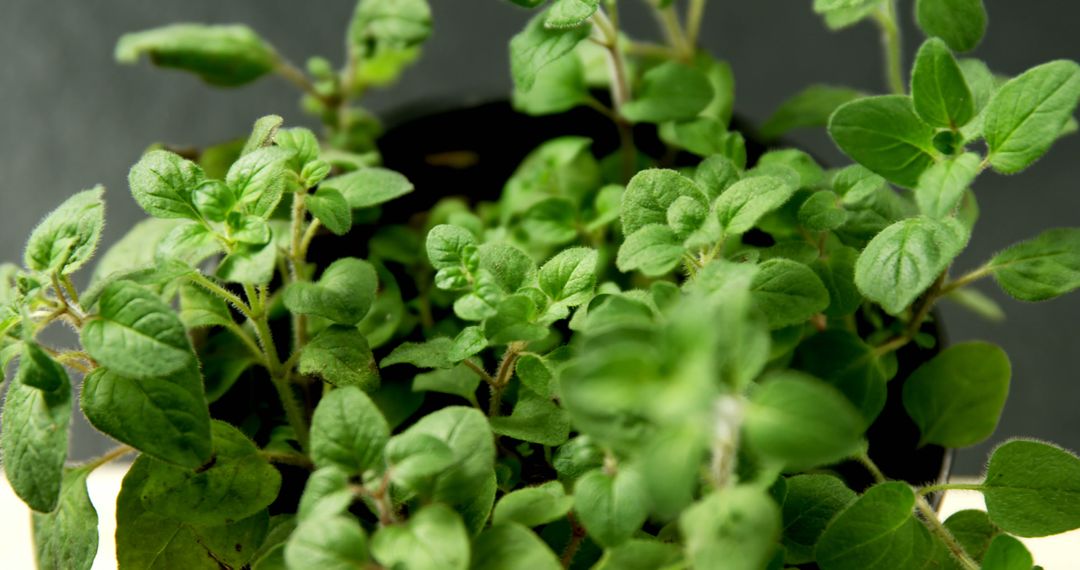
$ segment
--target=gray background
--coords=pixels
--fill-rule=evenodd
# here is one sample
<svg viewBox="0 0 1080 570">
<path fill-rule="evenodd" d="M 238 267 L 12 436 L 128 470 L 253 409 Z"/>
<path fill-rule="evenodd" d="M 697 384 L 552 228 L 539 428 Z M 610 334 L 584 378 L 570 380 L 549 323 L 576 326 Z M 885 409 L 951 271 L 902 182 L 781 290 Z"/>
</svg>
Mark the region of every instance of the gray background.
<svg viewBox="0 0 1080 570">
<path fill-rule="evenodd" d="M 278 112 L 291 124 L 311 123 L 298 111 L 295 90 L 274 77 L 231 92 L 210 89 L 188 75 L 113 64 L 113 43 L 124 32 L 180 21 L 250 24 L 296 63 L 318 53 L 338 61 L 352 0 L 309 2 L 277 0 L 93 1 L 1 0 L 0 11 L 0 167 L 0 259 L 19 260 L 24 240 L 37 220 L 68 195 L 99 182 L 109 187 L 106 245 L 142 216 L 126 189 L 126 172 L 148 143 L 159 141 L 200 146 L 244 134 L 257 116 Z M 810 9 L 811 0 L 713 1 L 704 30 L 704 46 L 732 63 L 737 77 L 737 112 L 759 123 L 786 97 L 813 82 L 829 82 L 873 91 L 882 89 L 881 53 L 875 28 L 867 24 L 839 33 L 829 33 Z M 1011 356 L 1015 375 L 1012 392 L 995 440 L 1021 435 L 1053 440 L 1073 449 L 1080 449 L 1080 388 L 1074 369 L 1080 342 L 1073 329 L 1080 312 L 1080 295 L 1028 306 L 1007 299 L 990 283 L 981 288 L 1002 302 L 1010 317 L 1004 323 L 988 324 L 952 306 L 943 309 L 952 341 L 981 337 L 1001 344 Z M 393 91 L 374 93 L 366 102 L 378 112 L 429 99 L 490 96 L 509 92 L 506 42 L 524 23 L 529 14 L 499 0 L 434 0 L 436 30 L 422 60 Z M 984 176 L 976 186 L 983 214 L 968 252 L 957 264 L 960 269 L 973 267 L 1002 247 L 1053 226 L 1079 225 L 1080 202 L 1075 165 L 1080 136 L 1058 143 L 1050 155 L 1019 177 Z M 976 52 L 998 72 L 1013 74 L 1053 58 L 1080 59 L 1075 23 L 1080 19 L 1080 2 L 987 0 L 991 21 L 988 37 Z M 631 34 L 655 37 L 654 26 L 637 2 L 626 1 L 624 19 Z M 75 433 L 76 456 L 95 454 L 109 445 L 82 423 Z M 810 132 L 794 139 L 838 165 L 842 160 L 824 134 Z M 958 472 L 979 473 L 990 444 L 960 452 Z M 910 1 L 901 1 L 908 60 L 921 39 L 913 28 Z"/>
</svg>

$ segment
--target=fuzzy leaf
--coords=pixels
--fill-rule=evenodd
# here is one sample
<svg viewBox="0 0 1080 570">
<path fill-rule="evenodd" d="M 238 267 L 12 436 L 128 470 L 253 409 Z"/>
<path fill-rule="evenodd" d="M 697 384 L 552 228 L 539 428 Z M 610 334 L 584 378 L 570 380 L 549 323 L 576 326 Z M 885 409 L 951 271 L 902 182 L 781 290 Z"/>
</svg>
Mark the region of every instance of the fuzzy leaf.
<svg viewBox="0 0 1080 570">
<path fill-rule="evenodd" d="M 638 270 L 649 276 L 658 276 L 669 272 L 679 264 L 685 252 L 682 242 L 671 228 L 665 225 L 651 224 L 640 228 L 628 237 L 619 248 L 616 264 L 620 271 L 627 272 Z"/>
<path fill-rule="evenodd" d="M 940 219 L 951 216 L 959 205 L 965 193 L 974 181 L 979 171 L 980 157 L 973 153 L 966 153 L 937 163 L 924 171 L 914 192 L 916 202 L 921 212 L 928 217 Z"/>
<path fill-rule="evenodd" d="M 301 374 L 318 376 L 327 382 L 339 387 L 356 386 L 369 392 L 379 386 L 379 374 L 371 351 L 363 334 L 351 327 L 331 326 L 314 337 L 305 348 L 299 359 L 298 368 Z"/>
<path fill-rule="evenodd" d="M 856 494 L 841 480 L 835 476 L 823 474 L 805 474 L 787 478 L 785 486 L 787 491 L 782 505 L 783 523 L 783 534 L 782 543 L 785 548 L 785 563 L 789 565 L 804 564 L 814 561 L 814 548 L 819 538 L 835 515 L 844 509 L 856 499 Z"/>
<path fill-rule="evenodd" d="M 27 340 L 22 343 L 22 348 L 19 359 L 19 364 L 16 374 L 15 381 L 27 386 L 47 392 L 52 392 L 71 382 L 64 367 L 53 359 L 40 345 L 33 341 Z"/>
<path fill-rule="evenodd" d="M 761 176 L 744 179 L 735 183 L 722 193 L 714 205 L 722 230 L 729 235 L 742 234 L 750 230 L 763 216 L 777 209 L 789 200 L 797 188 L 786 181 L 772 176 Z"/>
<path fill-rule="evenodd" d="M 394 171 L 377 167 L 370 167 L 327 179 L 320 184 L 320 188 L 326 188 L 337 190 L 344 197 L 350 208 L 358 209 L 376 206 L 412 192 L 415 187 L 404 176 Z"/>
<path fill-rule="evenodd" d="M 956 129 L 968 123 L 975 115 L 974 99 L 960 67 L 943 40 L 935 38 L 926 41 L 917 54 L 912 74 L 911 84 L 912 98 L 915 110 L 926 123 L 941 128 Z"/>
<path fill-rule="evenodd" d="M 781 258 L 775 258 L 762 263 L 752 281 L 751 294 L 756 305 L 764 313 L 771 330 L 804 322 L 814 315 L 826 309 L 829 304 L 829 294 L 819 277 L 808 267 L 797 262 Z"/>
<path fill-rule="evenodd" d="M 555 255 L 540 268 L 538 276 L 540 289 L 554 301 L 569 307 L 580 305 L 589 299 L 595 289 L 598 254 L 596 250 L 585 248 L 568 248 Z"/>
<path fill-rule="evenodd" d="M 986 502 L 987 511 L 992 521 L 1006 532 L 1025 537 L 1047 536 L 1064 532 L 1080 527 L 1080 458 L 1056 446 L 1033 441 L 1013 440 L 998 447 L 991 456 L 982 489 Z"/>
<path fill-rule="evenodd" d="M 239 211 L 266 219 L 271 215 L 279 203 L 286 188 L 287 174 L 287 161 L 292 158 L 294 151 L 278 147 L 264 147 L 255 150 L 241 157 L 230 167 L 225 179 L 226 184 L 232 189 L 237 198 L 237 207 Z"/>
<path fill-rule="evenodd" d="M 324 396 L 316 408 L 311 421 L 311 457 L 317 467 L 337 465 L 352 473 L 361 474 L 367 470 L 380 468 L 384 448 L 389 438 L 390 428 L 379 410 L 366 394 L 354 386 L 347 386 L 332 390 Z"/>
<path fill-rule="evenodd" d="M 885 482 L 872 487 L 833 519 L 819 539 L 815 551 L 818 565 L 824 570 L 881 570 L 914 567 L 922 568 L 927 554 L 933 551 L 932 541 L 928 531 L 913 515 L 915 496 L 909 484 L 898 482 Z"/>
<path fill-rule="evenodd" d="M 315 193 L 307 197 L 305 203 L 313 215 L 317 219 L 332 232 L 337 235 L 345 235 L 352 227 L 352 214 L 350 205 L 339 191 L 321 185 Z"/>
<path fill-rule="evenodd" d="M 1034 238 L 1011 246 L 994 257 L 989 264 L 995 278 L 1004 291 L 1015 298 L 1025 301 L 1039 301 L 1051 299 L 1080 287 L 1080 229 L 1061 228 L 1046 231 Z"/>
<path fill-rule="evenodd" d="M 368 262 L 353 258 L 342 258 L 331 264 L 323 273 L 317 282 L 299 282 L 288 285 L 284 293 L 284 304 L 292 313 L 317 315 L 343 325 L 354 325 L 360 322 L 369 311 L 375 300 L 378 279 L 374 267 Z"/>
<path fill-rule="evenodd" d="M 639 172 L 631 179 L 624 193 L 621 208 L 621 218 L 624 234 L 629 237 L 647 224 L 667 224 L 667 212 L 671 205 L 681 196 L 688 196 L 704 203 L 705 198 L 700 188 L 690 179 L 673 170 L 657 169 L 650 169 Z"/>
<path fill-rule="evenodd" d="M 3 466 L 9 483 L 17 496 L 35 511 L 45 513 L 53 511 L 59 503 L 64 464 L 68 454 L 68 436 L 71 417 L 71 385 L 65 381 L 55 391 L 47 392 L 21 384 L 17 379 L 12 379 L 7 390 L 0 429 L 0 447 L 3 453 Z"/>
<path fill-rule="evenodd" d="M 27 243 L 24 258 L 25 266 L 32 270 L 67 275 L 81 268 L 92 256 L 99 242 L 104 221 L 103 187 L 99 186 L 71 196 L 34 228 Z"/>
<path fill-rule="evenodd" d="M 226 87 L 238 86 L 255 80 L 273 70 L 277 57 L 272 47 L 245 25 L 233 25 L 176 24 L 149 30 L 126 34 L 119 39 L 115 51 L 116 61 L 129 64 L 135 63 L 141 55 L 147 55 L 154 64 L 162 67 L 178 69 L 194 73 L 209 84 Z"/>
<path fill-rule="evenodd" d="M 579 26 L 566 29 L 552 29 L 543 25 L 548 16 L 542 13 L 533 18 L 523 31 L 514 36 L 510 43 L 510 54 L 511 72 L 516 89 L 528 92 L 535 82 L 537 74 L 548 65 L 568 55 L 577 45 L 589 35 L 591 26 Z"/>
<path fill-rule="evenodd" d="M 164 150 L 153 150 L 143 155 L 131 169 L 128 176 L 129 185 L 134 199 L 149 214 L 158 218 L 184 218 L 197 220 L 200 216 L 193 202 L 193 193 L 204 181 L 203 171 L 198 165 L 175 154 Z"/>
<path fill-rule="evenodd" d="M 843 152 L 863 166 L 896 184 L 910 188 L 916 185 L 922 172 L 934 162 L 938 153 L 933 145 L 934 129 L 922 121 L 916 113 L 911 98 L 897 94 L 862 98 L 843 105 L 836 110 L 830 119 L 828 130 L 830 135 Z"/>
<path fill-rule="evenodd" d="M 70 469 L 64 473 L 58 508 L 49 514 L 33 513 L 33 531 L 38 567 L 46 569 L 90 570 L 98 548 L 98 515 L 89 497 L 86 481 L 89 471 L 85 469 Z"/>
<path fill-rule="evenodd" d="M 569 438 L 571 423 L 567 412 L 548 398 L 537 394 L 527 389 L 520 389 L 511 415 L 494 417 L 490 421 L 493 433 L 528 442 L 541 444 L 547 446 L 557 446 L 566 442 Z"/>
<path fill-rule="evenodd" d="M 987 25 L 987 14 L 982 0 L 916 0 L 916 17 L 919 25 L 928 37 L 941 37 L 953 50 L 960 52 L 970 51 L 980 43 Z"/>
</svg>

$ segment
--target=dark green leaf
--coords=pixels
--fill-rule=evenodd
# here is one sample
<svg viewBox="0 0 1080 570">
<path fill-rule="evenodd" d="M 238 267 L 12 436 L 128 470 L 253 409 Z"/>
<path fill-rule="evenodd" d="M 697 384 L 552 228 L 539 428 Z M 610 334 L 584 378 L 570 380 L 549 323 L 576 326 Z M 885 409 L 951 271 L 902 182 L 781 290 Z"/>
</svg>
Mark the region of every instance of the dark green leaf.
<svg viewBox="0 0 1080 570">
<path fill-rule="evenodd" d="M 338 387 L 356 386 L 365 391 L 370 391 L 378 387 L 380 381 L 377 367 L 371 351 L 363 334 L 353 327 L 331 326 L 318 334 L 305 347 L 299 359 L 298 369 L 301 374 L 319 376 L 325 381 Z"/>
<path fill-rule="evenodd" d="M 824 570 L 881 570 L 901 568 L 921 568 L 928 553 L 933 552 L 932 540 L 926 528 L 912 515 L 915 502 L 914 494 L 908 483 L 888 482 L 875 485 L 833 519 L 819 539 L 815 552 L 818 564 Z"/>
<path fill-rule="evenodd" d="M 952 448 L 968 447 L 983 441 L 992 435 L 1003 409 L 1008 392 L 1011 370 L 1008 358 L 1002 349 L 989 343 L 971 342 L 951 346 L 918 368 L 905 382 L 903 392 L 904 407 L 920 428 L 922 444 L 930 443 Z"/>
<path fill-rule="evenodd" d="M 436 368 L 447 369 L 453 366 L 454 362 L 449 358 L 448 354 L 453 344 L 452 340 L 446 337 L 438 337 L 422 343 L 406 342 L 401 343 L 388 355 L 382 359 L 379 366 L 386 367 L 403 363 L 407 363 L 420 368 Z"/>
<path fill-rule="evenodd" d="M 15 382 L 47 392 L 55 391 L 70 382 L 66 370 L 57 362 L 38 344 L 30 339 L 23 342 Z"/>
<path fill-rule="evenodd" d="M 85 378 L 81 393 L 81 409 L 92 425 L 106 434 L 160 460 L 193 469 L 205 464 L 211 457 L 210 419 L 201 377 L 195 367 L 189 367 L 167 376 L 139 379 L 132 379 L 100 367 Z"/>
<path fill-rule="evenodd" d="M 1001 530 L 994 525 L 985 511 L 972 509 L 955 512 L 944 521 L 944 526 L 957 540 L 971 557 L 977 561 L 981 561 L 994 537 L 1001 534 Z"/>
<path fill-rule="evenodd" d="M 1011 246 L 994 257 L 989 264 L 998 283 L 1009 295 L 1024 301 L 1041 301 L 1056 297 L 1080 287 L 1080 229 L 1050 229 L 1034 238 Z"/>
<path fill-rule="evenodd" d="M 796 355 L 795 366 L 835 386 L 860 410 L 867 426 L 877 417 L 885 405 L 887 373 L 883 364 L 872 348 L 856 335 L 847 331 L 833 329 L 814 335 L 799 345 Z"/>
<path fill-rule="evenodd" d="M 169 26 L 124 35 L 118 41 L 115 51 L 115 59 L 122 63 L 135 63 L 141 55 L 146 54 L 155 65 L 193 72 L 209 84 L 227 87 L 238 86 L 252 81 L 272 71 L 278 59 L 272 47 L 265 42 L 247 26 L 235 25 L 174 24 Z"/>
<path fill-rule="evenodd" d="M 569 415 L 565 410 L 546 397 L 523 388 L 518 390 L 518 398 L 511 415 L 494 417 L 490 420 L 492 431 L 497 434 L 528 442 L 537 443 L 547 446 L 559 446 L 568 440 L 571 427 Z"/>
<path fill-rule="evenodd" d="M 352 226 L 352 215 L 349 203 L 339 191 L 328 187 L 320 187 L 314 194 L 307 197 L 305 203 L 315 217 L 332 232 L 337 235 L 345 235 Z"/>
<path fill-rule="evenodd" d="M 38 568 L 51 570 L 90 570 L 98 548 L 98 515 L 89 497 L 86 481 L 89 471 L 84 469 L 72 469 L 64 472 L 58 508 L 50 514 L 33 513 L 33 530 Z"/>
<path fill-rule="evenodd" d="M 828 524 L 836 515 L 856 499 L 856 494 L 835 476 L 822 474 L 796 475 L 786 479 L 786 496 L 782 507 L 783 521 L 783 532 L 782 543 L 786 551 L 785 562 L 790 565 L 813 562 L 815 545 Z"/>
<path fill-rule="evenodd" d="M 765 315 L 770 328 L 776 329 L 804 322 L 814 315 L 826 309 L 829 304 L 829 294 L 819 277 L 807 266 L 787 259 L 777 258 L 762 263 L 751 284 L 751 295 L 756 305 Z"/>
<path fill-rule="evenodd" d="M 643 76 L 641 87 L 632 100 L 621 107 L 620 113 L 630 121 L 656 123 L 689 119 L 695 117 L 709 105 L 714 95 L 712 86 L 708 78 L 700 71 L 688 65 L 674 61 L 669 61 L 647 71 Z"/>
<path fill-rule="evenodd" d="M 1023 543 L 1011 536 L 1005 535 L 998 535 L 991 542 L 982 560 L 982 570 L 1031 570 L 1034 563 L 1032 556 Z"/>
<path fill-rule="evenodd" d="M 104 223 L 103 187 L 98 187 L 80 192 L 70 197 L 36 226 L 32 232 L 26 246 L 24 261 L 28 269 L 66 275 L 74 272 L 80 268 L 91 258 L 99 241 Z"/>
<path fill-rule="evenodd" d="M 1026 537 L 1045 536 L 1061 533 L 1080 527 L 1080 458 L 1056 446 L 1033 441 L 1013 440 L 998 447 L 991 456 L 982 489 L 991 520 L 1006 532 Z"/>
<path fill-rule="evenodd" d="M 933 126 L 955 130 L 967 124 L 975 115 L 974 99 L 960 67 L 947 46 L 941 39 L 933 38 L 924 43 L 917 54 L 912 74 L 911 84 L 912 98 L 915 110 L 924 121 Z"/>
<path fill-rule="evenodd" d="M 919 25 L 928 36 L 936 36 L 944 39 L 952 49 L 961 52 L 969 51 L 978 46 L 985 32 L 987 24 L 987 14 L 982 0 L 916 0 L 916 17 Z"/>
<path fill-rule="evenodd" d="M 938 153 L 933 145 L 934 129 L 922 121 L 916 113 L 912 101 L 909 97 L 897 95 L 887 95 L 859 99 L 841 106 L 832 115 L 828 127 L 830 135 L 843 152 L 860 164 L 896 184 L 910 188 L 916 185 L 922 172 L 934 162 Z"/>
<path fill-rule="evenodd" d="M 383 450 L 389 437 L 390 429 L 380 411 L 366 394 L 356 387 L 348 386 L 332 390 L 323 397 L 316 408 L 311 421 L 311 457 L 316 466 L 337 465 L 353 473 L 361 474 L 369 469 L 378 469 L 381 465 Z"/>
<path fill-rule="evenodd" d="M 518 570 L 526 568 L 530 570 L 560 570 L 562 566 L 557 557 L 545 542 L 525 527 L 512 523 L 504 523 L 490 527 L 474 541 L 470 570 Z"/>
<path fill-rule="evenodd" d="M 12 379 L 7 390 L 0 429 L 0 447 L 3 453 L 3 465 L 8 481 L 15 493 L 33 510 L 44 513 L 55 510 L 60 499 L 64 463 L 68 452 L 68 434 L 71 417 L 71 385 L 64 381 L 57 390 L 47 392 L 21 384 L 17 379 Z"/>
<path fill-rule="evenodd" d="M 180 286 L 179 292 L 180 300 L 180 310 L 179 317 L 186 328 L 190 329 L 213 326 L 229 326 L 234 322 L 231 312 L 226 302 L 220 297 L 200 285 L 189 283 Z"/>
<path fill-rule="evenodd" d="M 863 299 L 854 282 L 854 268 L 859 252 L 853 248 L 841 246 L 832 249 L 827 255 L 814 262 L 811 267 L 821 280 L 828 292 L 830 301 L 829 305 L 824 312 L 828 317 L 836 317 L 849 315 L 855 312 L 862 303 Z"/>
<path fill-rule="evenodd" d="M 449 369 L 442 369 L 416 375 L 413 381 L 413 391 L 432 391 L 460 396 L 471 402 L 475 402 L 475 394 L 481 378 L 466 365 L 462 364 Z"/>
<path fill-rule="evenodd" d="M 366 261 L 348 257 L 339 259 L 330 265 L 315 283 L 301 282 L 290 284 L 285 290 L 283 298 L 285 306 L 293 313 L 317 315 L 342 325 L 354 325 L 360 322 L 369 311 L 375 300 L 377 285 L 377 275 L 374 267 Z"/>
</svg>

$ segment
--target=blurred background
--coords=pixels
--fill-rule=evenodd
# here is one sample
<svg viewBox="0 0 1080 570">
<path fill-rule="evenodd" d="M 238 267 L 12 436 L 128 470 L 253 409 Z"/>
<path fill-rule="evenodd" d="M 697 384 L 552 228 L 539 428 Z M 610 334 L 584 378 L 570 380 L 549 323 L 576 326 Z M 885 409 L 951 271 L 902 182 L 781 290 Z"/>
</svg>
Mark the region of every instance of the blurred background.
<svg viewBox="0 0 1080 570">
<path fill-rule="evenodd" d="M 284 0 L 186 0 L 182 2 L 2 0 L 0 20 L 0 206 L 0 260 L 20 260 L 24 241 L 37 221 L 71 193 L 102 182 L 108 189 L 106 247 L 143 216 L 128 192 L 125 174 L 148 144 L 159 141 L 182 145 L 205 145 L 245 135 L 256 117 L 274 112 L 285 117 L 287 124 L 316 126 L 298 110 L 298 92 L 275 77 L 235 90 L 211 89 L 187 74 L 114 64 L 113 43 L 122 33 L 182 21 L 248 24 L 299 65 L 312 55 L 323 55 L 340 64 L 344 34 L 355 0 L 288 1 Z M 703 46 L 733 65 L 737 81 L 736 113 L 753 123 L 761 123 L 784 99 L 812 83 L 845 85 L 872 92 L 885 90 L 877 29 L 868 23 L 832 34 L 811 10 L 811 0 L 712 1 L 703 31 Z M 1080 294 L 1030 306 L 1006 298 L 991 282 L 979 287 L 1003 305 L 1009 317 L 1002 323 L 988 323 L 952 305 L 942 308 L 950 341 L 983 338 L 1001 344 L 1013 359 L 1013 387 L 994 441 L 959 452 L 955 473 L 978 475 L 993 444 L 1014 436 L 1037 437 L 1080 450 L 1080 378 L 1078 373 Z M 433 0 L 435 31 L 421 60 L 394 89 L 369 94 L 365 104 L 381 114 L 426 101 L 475 101 L 505 96 L 510 90 L 506 42 L 529 18 L 529 13 L 500 0 Z M 987 174 L 976 185 L 982 216 L 969 249 L 956 265 L 961 272 L 981 263 L 999 249 L 1051 227 L 1080 225 L 1080 136 L 1060 141 L 1049 155 L 1017 179 Z M 973 54 L 986 60 L 995 71 L 1012 75 L 1053 58 L 1080 59 L 1076 22 L 1080 20 L 1080 2 L 985 0 L 991 18 L 987 38 Z M 75 459 L 96 455 L 111 445 L 79 418 L 72 438 Z M 834 165 L 847 164 L 823 132 L 801 132 L 791 140 Z M 624 2 L 624 26 L 634 36 L 657 37 L 652 19 L 634 2 Z M 907 64 L 922 38 L 913 26 L 913 1 L 901 0 Z"/>
</svg>

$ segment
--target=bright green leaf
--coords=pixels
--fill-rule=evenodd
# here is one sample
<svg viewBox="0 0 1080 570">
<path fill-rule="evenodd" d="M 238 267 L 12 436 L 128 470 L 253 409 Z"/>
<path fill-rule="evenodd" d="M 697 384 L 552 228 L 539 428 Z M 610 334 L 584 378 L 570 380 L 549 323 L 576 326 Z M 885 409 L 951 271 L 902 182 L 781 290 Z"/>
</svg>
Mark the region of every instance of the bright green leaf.
<svg viewBox="0 0 1080 570">
<path fill-rule="evenodd" d="M 188 71 L 196 74 L 209 84 L 226 87 L 238 86 L 255 80 L 273 70 L 278 58 L 272 47 L 247 26 L 232 25 L 175 24 L 149 30 L 126 34 L 119 39 L 115 49 L 115 59 L 122 63 L 135 63 L 141 55 L 146 54 L 155 65 Z"/>
<path fill-rule="evenodd" d="M 347 386 L 332 390 L 323 397 L 316 408 L 311 421 L 311 457 L 316 466 L 337 465 L 353 473 L 360 473 L 380 466 L 384 447 L 389 438 L 390 428 L 379 410 L 366 394 L 354 386 Z"/>
<path fill-rule="evenodd" d="M 604 546 L 616 546 L 628 540 L 645 522 L 649 512 L 648 495 L 640 474 L 633 470 L 625 467 L 620 467 L 617 473 L 611 475 L 601 470 L 591 471 L 576 481 L 574 489 L 575 512 L 592 539 Z"/>
<path fill-rule="evenodd" d="M 713 492 L 682 513 L 678 524 L 686 540 L 686 550 L 695 569 L 706 570 L 756 570 L 764 567 L 773 556 L 780 533 L 781 521 L 780 509 L 764 490 L 747 486 L 736 486 Z"/>
<path fill-rule="evenodd" d="M 804 322 L 812 316 L 826 309 L 829 304 L 829 294 L 819 277 L 808 267 L 797 262 L 781 258 L 775 258 L 762 263 L 751 284 L 751 295 L 756 305 L 764 314 L 771 329 L 776 329 Z"/>
<path fill-rule="evenodd" d="M 543 25 L 548 16 L 542 13 L 533 18 L 524 30 L 513 37 L 510 43 L 510 54 L 511 72 L 515 86 L 519 90 L 528 92 L 535 82 L 537 74 L 548 65 L 570 54 L 577 45 L 589 35 L 592 26 L 579 26 L 566 29 L 552 29 Z"/>
<path fill-rule="evenodd" d="M 990 458 L 982 491 L 991 520 L 1006 532 L 1025 537 L 1047 536 L 1064 532 L 1080 527 L 1080 458 L 1067 451 L 1052 445 L 1028 440 L 1012 440 L 998 447 Z"/>
<path fill-rule="evenodd" d="M 68 435 L 71 418 L 71 385 L 64 381 L 55 391 L 47 392 L 24 385 L 13 378 L 7 390 L 0 429 L 0 447 L 3 453 L 3 465 L 8 481 L 15 493 L 33 510 L 44 513 L 54 511 L 60 500 L 64 465 L 68 452 Z"/>
<path fill-rule="evenodd" d="M 780 178 L 769 176 L 762 176 L 743 179 L 733 184 L 721 194 L 714 204 L 722 229 L 728 235 L 742 234 L 748 231 L 764 216 L 780 207 L 790 199 L 796 188 Z"/>
<path fill-rule="evenodd" d="M 366 261 L 348 257 L 339 259 L 327 267 L 316 283 L 299 282 L 288 285 L 284 293 L 284 304 L 292 313 L 317 315 L 342 325 L 354 325 L 360 322 L 369 311 L 375 300 L 377 285 L 377 276 L 374 267 Z"/>
<path fill-rule="evenodd" d="M 320 188 L 328 188 L 336 190 L 343 195 L 350 208 L 355 209 L 367 208 L 379 205 L 414 191 L 414 185 L 402 175 L 394 171 L 377 167 L 370 167 L 327 179 L 320 184 Z"/>
<path fill-rule="evenodd" d="M 941 219 L 952 215 L 960 204 L 964 194 L 974 181 L 979 172 L 980 157 L 972 152 L 940 161 L 927 169 L 920 178 L 913 194 L 921 212 L 928 217 Z"/>
<path fill-rule="evenodd" d="M 547 524 L 561 519 L 569 513 L 574 503 L 574 498 L 566 495 L 562 484 L 557 481 L 552 481 L 540 485 L 518 489 L 503 496 L 495 506 L 492 521 L 494 525 L 512 522 L 528 527 L 535 527 Z"/>
<path fill-rule="evenodd" d="M 915 110 L 924 121 L 933 126 L 955 130 L 967 124 L 975 115 L 974 99 L 959 65 L 944 41 L 936 38 L 925 41 L 917 54 L 912 74 L 911 84 L 912 98 Z"/>
<path fill-rule="evenodd" d="M 352 225 L 352 215 L 349 203 L 340 192 L 332 188 L 321 186 L 315 193 L 307 197 L 305 203 L 313 215 L 317 219 L 332 232 L 337 235 L 347 234 Z"/>
<path fill-rule="evenodd" d="M 942 38 L 954 51 L 963 52 L 972 50 L 980 43 L 987 25 L 987 14 L 982 0 L 916 0 L 916 17 L 919 25 L 928 36 Z"/>
<path fill-rule="evenodd" d="M 710 81 L 701 71 L 680 62 L 669 61 L 645 72 L 642 83 L 633 100 L 626 103 L 620 109 L 621 114 L 632 122 L 657 123 L 695 118 L 712 101 L 714 93 Z"/>
<path fill-rule="evenodd" d="M 685 252 L 682 242 L 671 228 L 665 225 L 651 224 L 640 228 L 628 237 L 619 248 L 616 264 L 620 271 L 627 272 L 638 270 L 649 276 L 658 276 L 669 272 L 677 266 L 682 259 Z"/>
<path fill-rule="evenodd" d="M 27 243 L 24 258 L 25 266 L 32 270 L 67 275 L 81 268 L 91 257 L 99 242 L 104 221 L 103 187 L 98 186 L 76 194 L 69 198 L 34 228 Z"/>
<path fill-rule="evenodd" d="M 914 187 L 923 171 L 934 162 L 938 153 L 933 145 L 934 129 L 922 121 L 916 113 L 911 98 L 897 94 L 862 98 L 840 106 L 831 117 L 828 128 L 830 135 L 843 152 L 863 166 L 896 184 L 906 187 Z"/>
<path fill-rule="evenodd" d="M 1015 298 L 1025 301 L 1041 301 L 1056 297 L 1080 287 L 1080 229 L 1060 228 L 1048 230 L 1032 239 L 1013 245 L 995 256 L 988 264 L 995 278 L 1004 291 Z"/>
</svg>

